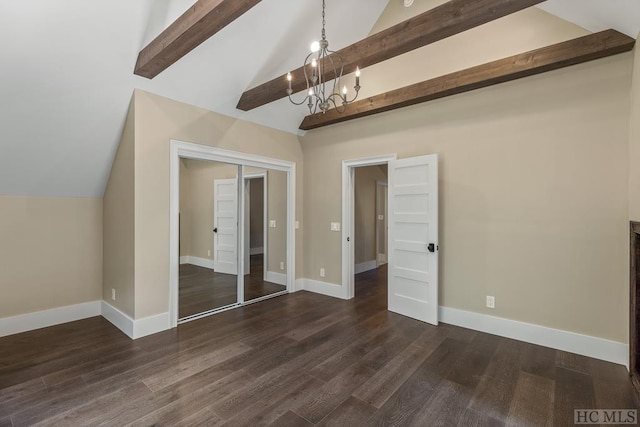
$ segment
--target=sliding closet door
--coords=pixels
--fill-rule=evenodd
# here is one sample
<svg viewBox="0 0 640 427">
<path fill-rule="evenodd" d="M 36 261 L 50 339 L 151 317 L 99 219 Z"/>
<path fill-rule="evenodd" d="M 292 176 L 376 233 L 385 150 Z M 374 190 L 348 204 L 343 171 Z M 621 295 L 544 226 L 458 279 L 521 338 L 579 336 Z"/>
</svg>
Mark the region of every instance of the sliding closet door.
<svg viewBox="0 0 640 427">
<path fill-rule="evenodd" d="M 184 320 L 237 305 L 241 302 L 239 287 L 241 278 L 238 274 L 239 205 L 238 198 L 238 177 L 240 170 L 238 165 L 182 158 L 180 176 L 180 263 L 179 272 L 178 319 Z"/>
</svg>

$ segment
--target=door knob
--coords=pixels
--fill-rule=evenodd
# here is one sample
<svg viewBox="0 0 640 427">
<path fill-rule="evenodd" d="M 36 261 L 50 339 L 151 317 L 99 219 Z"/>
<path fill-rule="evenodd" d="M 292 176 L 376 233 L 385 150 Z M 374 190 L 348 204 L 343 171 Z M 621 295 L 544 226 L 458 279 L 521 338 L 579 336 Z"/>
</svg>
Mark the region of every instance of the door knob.
<svg viewBox="0 0 640 427">
<path fill-rule="evenodd" d="M 434 243 L 429 243 L 427 246 L 428 251 L 432 253 L 434 253 L 436 249 L 436 247 Z"/>
<path fill-rule="evenodd" d="M 218 230 L 217 227 L 212 230 L 214 231 L 212 232 L 217 233 Z"/>
</svg>

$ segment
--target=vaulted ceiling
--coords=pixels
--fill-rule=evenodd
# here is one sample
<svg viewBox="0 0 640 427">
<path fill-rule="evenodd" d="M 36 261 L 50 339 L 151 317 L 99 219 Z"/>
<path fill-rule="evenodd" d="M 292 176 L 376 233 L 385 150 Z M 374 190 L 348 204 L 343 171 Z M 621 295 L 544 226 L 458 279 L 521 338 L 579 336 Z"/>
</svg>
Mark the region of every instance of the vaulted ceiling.
<svg viewBox="0 0 640 427">
<path fill-rule="evenodd" d="M 220 113 L 294 133 L 304 117 L 304 109 L 292 108 L 286 98 L 245 113 L 235 108 L 241 94 L 248 89 L 298 67 L 311 41 L 318 37 L 320 1 L 264 0 L 152 80 L 133 75 L 133 70 L 139 51 L 191 5 L 194 0 L 113 0 L 102 2 L 91 0 L 7 0 L 0 3 L 0 163 L 0 195 L 98 197 L 102 195 L 123 126 L 133 89 L 138 88 Z M 613 28 L 635 38 L 640 30 L 640 3 L 636 0 L 616 0 L 615 6 L 608 0 L 547 0 L 540 8 L 592 31 Z M 387 4 L 388 0 L 328 0 L 327 34 L 334 50 L 367 37 Z M 430 0 L 415 0 L 414 8 Z"/>
</svg>

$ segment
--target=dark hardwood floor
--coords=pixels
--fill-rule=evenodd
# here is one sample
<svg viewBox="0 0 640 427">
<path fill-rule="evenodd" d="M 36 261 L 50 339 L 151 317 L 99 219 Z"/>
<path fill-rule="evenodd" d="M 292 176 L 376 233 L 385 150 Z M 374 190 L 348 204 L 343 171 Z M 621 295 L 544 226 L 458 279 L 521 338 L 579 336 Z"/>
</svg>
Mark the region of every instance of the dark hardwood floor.
<svg viewBox="0 0 640 427">
<path fill-rule="evenodd" d="M 374 270 L 358 276 L 356 299 L 344 301 L 302 291 L 180 325 L 175 329 L 132 341 L 101 317 L 92 318 L 0 339 L 0 426 L 44 425 L 49 426 L 131 425 L 202 426 L 222 425 L 327 426 L 413 425 L 418 426 L 485 426 L 490 425 L 573 426 L 573 408 L 639 408 L 626 368 L 610 363 L 443 324 L 435 327 L 386 311 L 385 282 Z"/>
<path fill-rule="evenodd" d="M 188 264 L 181 264 L 179 270 L 179 318 L 183 318 L 232 304 L 237 303 L 237 275 L 218 273 L 210 269 Z M 244 289 L 246 301 L 286 290 L 285 286 L 269 282 L 263 280 L 263 255 L 252 255 L 250 262 L 250 274 L 245 275 Z"/>
</svg>

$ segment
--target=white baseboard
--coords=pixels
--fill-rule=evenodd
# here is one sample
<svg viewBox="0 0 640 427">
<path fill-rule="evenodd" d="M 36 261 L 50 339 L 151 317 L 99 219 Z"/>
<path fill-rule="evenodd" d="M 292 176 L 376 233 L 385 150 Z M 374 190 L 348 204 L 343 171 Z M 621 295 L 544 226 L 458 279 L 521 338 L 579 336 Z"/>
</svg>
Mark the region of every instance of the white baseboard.
<svg viewBox="0 0 640 427">
<path fill-rule="evenodd" d="M 287 285 L 287 275 L 285 274 L 269 271 L 267 271 L 266 274 L 265 280 L 269 282 L 285 286 Z"/>
<path fill-rule="evenodd" d="M 250 248 L 250 255 L 264 254 L 264 248 L 262 247 L 257 247 L 253 248 Z"/>
<path fill-rule="evenodd" d="M 376 260 L 370 260 L 372 261 L 367 261 L 362 263 L 356 264 L 354 269 L 356 274 L 376 269 L 378 265 L 377 264 Z"/>
<path fill-rule="evenodd" d="M 439 318 L 441 322 L 526 342 L 586 356 L 619 364 L 629 367 L 629 348 L 627 344 L 596 337 L 546 327 L 457 309 L 439 306 Z"/>
<path fill-rule="evenodd" d="M 343 295 L 344 290 L 342 286 L 336 284 L 330 283 L 309 279 L 298 279 L 301 283 L 303 289 L 312 292 L 318 293 L 324 295 L 342 299 L 345 299 L 344 294 Z"/>
<path fill-rule="evenodd" d="M 101 315 L 100 305 L 100 301 L 91 301 L 83 303 L 14 316 L 2 318 L 0 318 L 0 337 L 6 336 L 74 321 Z"/>
<path fill-rule="evenodd" d="M 210 269 L 214 269 L 214 263 L 212 259 L 203 258 L 192 256 L 181 256 L 180 259 L 180 264 L 189 264 L 201 267 Z"/>
<path fill-rule="evenodd" d="M 133 339 L 134 335 L 134 320 L 130 317 L 116 308 L 104 301 L 103 300 L 101 306 L 102 312 L 102 316 L 110 322 L 128 336 Z"/>
<path fill-rule="evenodd" d="M 124 333 L 132 339 L 136 339 L 159 332 L 170 329 L 169 313 L 165 313 L 136 320 L 102 300 L 102 316 L 113 324 Z"/>
<path fill-rule="evenodd" d="M 294 283 L 294 289 L 293 289 L 290 291 L 291 293 L 296 292 L 303 290 L 304 290 L 304 280 L 306 279 L 301 278 L 300 279 L 296 279 Z"/>
</svg>

